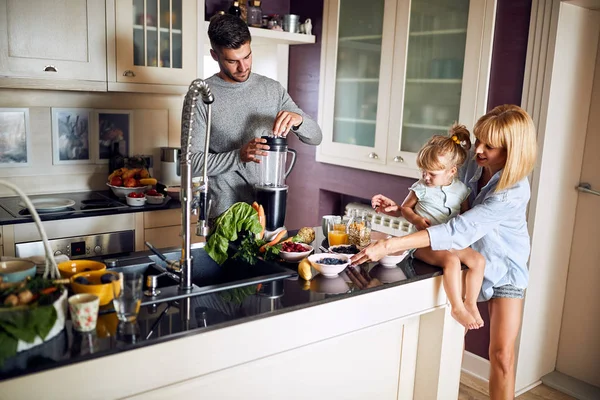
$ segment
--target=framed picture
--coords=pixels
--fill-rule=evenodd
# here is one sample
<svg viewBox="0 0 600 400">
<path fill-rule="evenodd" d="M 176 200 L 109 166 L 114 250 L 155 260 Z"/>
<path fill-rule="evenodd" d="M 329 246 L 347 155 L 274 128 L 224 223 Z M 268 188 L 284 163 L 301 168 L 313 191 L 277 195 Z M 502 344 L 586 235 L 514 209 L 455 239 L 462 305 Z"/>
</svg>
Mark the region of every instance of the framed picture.
<svg viewBox="0 0 600 400">
<path fill-rule="evenodd" d="M 113 144 L 120 141 L 120 153 L 124 156 L 130 155 L 132 146 L 132 110 L 95 110 L 94 114 L 95 126 L 94 130 L 97 134 L 97 140 L 94 138 L 97 148 L 97 158 L 96 163 L 107 163 L 112 153 Z"/>
<path fill-rule="evenodd" d="M 89 164 L 94 162 L 90 152 L 90 131 L 89 127 L 90 115 L 90 109 L 80 108 L 52 108 L 53 154 L 53 164 Z"/>
<path fill-rule="evenodd" d="M 29 165 L 30 156 L 29 153 L 30 146 L 29 145 L 30 136 L 29 121 L 29 110 L 25 108 L 0 108 L 0 167 L 19 167 Z"/>
</svg>

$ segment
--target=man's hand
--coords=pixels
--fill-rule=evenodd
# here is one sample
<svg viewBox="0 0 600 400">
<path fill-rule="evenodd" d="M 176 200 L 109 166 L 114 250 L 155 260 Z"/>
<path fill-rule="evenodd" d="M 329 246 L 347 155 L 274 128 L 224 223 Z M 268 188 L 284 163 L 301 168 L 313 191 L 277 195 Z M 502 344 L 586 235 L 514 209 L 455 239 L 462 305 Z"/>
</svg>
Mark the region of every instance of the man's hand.
<svg viewBox="0 0 600 400">
<path fill-rule="evenodd" d="M 288 111 L 280 111 L 277 116 L 274 122 L 273 128 L 273 132 L 275 136 L 286 137 L 292 127 L 300 125 L 303 121 L 302 116 L 296 113 Z"/>
<path fill-rule="evenodd" d="M 383 195 L 380 194 L 373 196 L 371 202 L 372 206 L 376 212 L 381 212 L 392 216 L 396 216 L 398 212 L 399 208 L 397 204 L 392 200 Z"/>
<path fill-rule="evenodd" d="M 266 143 L 266 139 L 258 138 L 254 138 L 247 144 L 243 146 L 240 150 L 240 157 L 241 161 L 245 163 L 250 162 L 260 163 L 261 161 L 259 157 L 262 156 L 266 156 L 267 152 L 262 150 L 269 150 L 269 146 L 262 143 Z"/>
</svg>

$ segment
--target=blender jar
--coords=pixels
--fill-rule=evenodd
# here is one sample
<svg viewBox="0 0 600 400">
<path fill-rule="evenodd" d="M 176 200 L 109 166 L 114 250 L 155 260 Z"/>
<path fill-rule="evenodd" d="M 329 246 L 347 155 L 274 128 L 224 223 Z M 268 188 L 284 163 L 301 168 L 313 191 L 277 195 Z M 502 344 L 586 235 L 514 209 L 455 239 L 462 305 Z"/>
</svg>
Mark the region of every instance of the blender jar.
<svg viewBox="0 0 600 400">
<path fill-rule="evenodd" d="M 270 147 L 266 155 L 261 158 L 260 174 L 258 186 L 269 187 L 281 187 L 285 186 L 285 179 L 292 169 L 295 163 L 296 155 L 295 151 L 287 148 L 287 139 L 280 137 L 262 136 L 267 142 L 266 144 Z M 292 159 L 289 169 L 285 170 L 288 152 L 292 154 Z"/>
</svg>

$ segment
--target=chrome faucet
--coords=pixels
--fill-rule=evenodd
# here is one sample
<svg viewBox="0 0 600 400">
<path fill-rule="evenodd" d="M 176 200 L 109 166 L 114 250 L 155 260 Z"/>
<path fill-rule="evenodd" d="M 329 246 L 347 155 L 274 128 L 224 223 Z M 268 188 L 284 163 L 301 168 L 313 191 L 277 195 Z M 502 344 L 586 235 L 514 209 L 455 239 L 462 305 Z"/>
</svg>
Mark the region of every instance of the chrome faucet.
<svg viewBox="0 0 600 400">
<path fill-rule="evenodd" d="M 192 210 L 192 198 L 195 192 L 199 192 L 199 216 L 196 234 L 206 238 L 209 232 L 208 222 L 210 207 L 210 199 L 208 199 L 208 176 L 207 171 L 211 124 L 211 106 L 214 101 L 214 97 L 207 83 L 201 79 L 196 79 L 191 83 L 183 103 L 181 136 L 182 144 L 180 163 L 181 169 L 181 195 L 182 217 L 182 232 L 183 242 L 180 263 L 181 268 L 180 277 L 180 290 L 190 290 L 192 286 L 192 269 L 190 224 L 192 212 L 196 214 L 196 209 Z M 194 112 L 199 96 L 207 106 L 207 116 L 202 175 L 199 189 L 192 189 L 191 155 L 191 141 Z"/>
</svg>

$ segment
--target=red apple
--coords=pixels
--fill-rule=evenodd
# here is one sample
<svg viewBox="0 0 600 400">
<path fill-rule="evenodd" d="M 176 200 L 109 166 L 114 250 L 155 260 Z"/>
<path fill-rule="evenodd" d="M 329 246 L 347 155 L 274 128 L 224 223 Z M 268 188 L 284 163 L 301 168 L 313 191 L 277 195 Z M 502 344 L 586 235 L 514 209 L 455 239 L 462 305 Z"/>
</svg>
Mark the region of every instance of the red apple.
<svg viewBox="0 0 600 400">
<path fill-rule="evenodd" d="M 134 178 L 127 178 L 126 180 L 125 178 L 124 185 L 126 187 L 137 187 L 138 185 L 138 183 L 136 179 Z"/>
<path fill-rule="evenodd" d="M 123 184 L 123 179 L 120 177 L 113 177 L 110 181 L 110 185 L 115 186 L 122 186 Z"/>
</svg>

